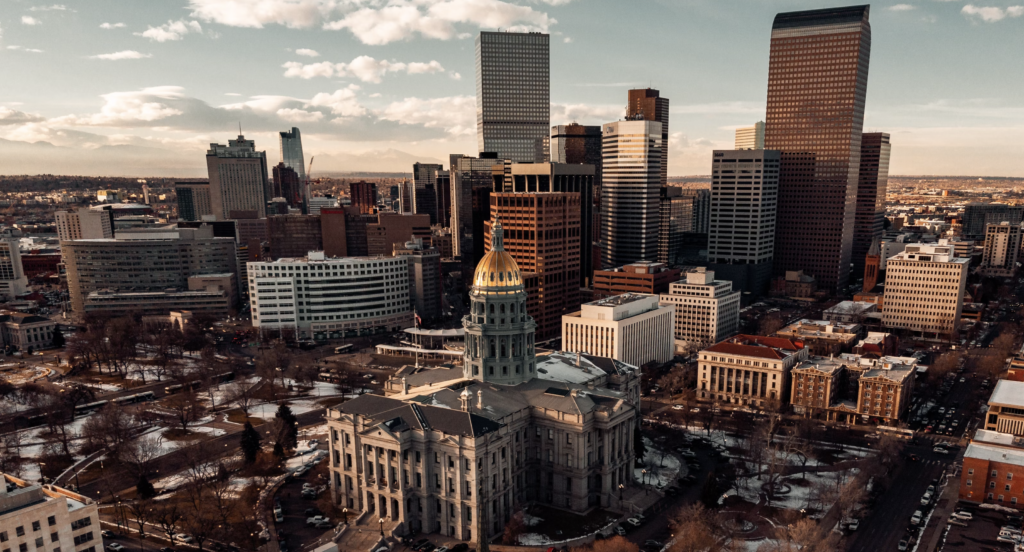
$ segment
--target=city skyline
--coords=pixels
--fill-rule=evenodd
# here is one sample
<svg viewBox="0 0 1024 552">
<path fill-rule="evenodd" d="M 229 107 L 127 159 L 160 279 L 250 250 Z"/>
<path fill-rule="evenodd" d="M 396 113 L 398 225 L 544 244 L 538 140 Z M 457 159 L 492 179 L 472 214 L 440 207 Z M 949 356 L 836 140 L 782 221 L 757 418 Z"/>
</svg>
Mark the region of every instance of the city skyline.
<svg viewBox="0 0 1024 552">
<path fill-rule="evenodd" d="M 735 2 L 691 2 L 640 7 L 647 29 L 620 29 L 626 6 L 578 2 L 525 3 L 464 1 L 457 10 L 443 2 L 402 6 L 410 16 L 400 22 L 371 4 L 349 12 L 330 2 L 267 2 L 269 9 L 257 13 L 220 0 L 193 0 L 175 5 L 155 5 L 119 18 L 118 2 L 53 5 L 19 2 L 0 21 L 0 54 L 16 87 L 0 93 L 0 154 L 11 161 L 0 168 L 3 173 L 64 173 L 199 176 L 204 172 L 200 152 L 211 142 L 223 142 L 241 130 L 276 159 L 277 132 L 296 126 L 304 132 L 306 156 L 317 155 L 321 170 L 408 171 L 408 161 L 443 162 L 448 153 L 476 154 L 473 40 L 484 30 L 539 30 L 551 34 L 551 124 L 604 124 L 624 116 L 623 94 L 630 88 L 652 86 L 673 100 L 668 175 L 710 174 L 711 150 L 731 148 L 734 129 L 764 119 L 767 82 L 767 54 L 772 18 L 778 12 L 829 7 L 821 3 L 782 1 L 735 9 Z M 1021 11 L 1001 0 L 982 5 L 924 0 L 914 3 L 872 4 L 874 48 L 864 130 L 890 132 L 894 146 L 891 174 L 1024 176 L 1024 163 L 1013 147 L 1024 139 L 1024 106 L 1014 95 L 1024 77 L 985 70 L 1012 64 L 1013 43 L 1020 43 Z M 622 42 L 605 39 L 613 29 Z M 651 63 L 634 63 L 640 53 Z"/>
</svg>

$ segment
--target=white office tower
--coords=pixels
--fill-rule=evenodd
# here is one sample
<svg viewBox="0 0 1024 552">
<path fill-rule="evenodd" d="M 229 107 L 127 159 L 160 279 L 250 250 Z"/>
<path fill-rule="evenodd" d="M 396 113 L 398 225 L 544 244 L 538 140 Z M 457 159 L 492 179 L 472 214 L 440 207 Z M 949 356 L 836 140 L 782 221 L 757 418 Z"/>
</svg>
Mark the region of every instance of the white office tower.
<svg viewBox="0 0 1024 552">
<path fill-rule="evenodd" d="M 772 271 L 781 154 L 778 150 L 751 149 L 745 150 L 714 150 L 713 156 L 708 253 L 709 268 L 715 272 L 719 278 L 731 281 L 735 290 L 757 297 L 766 294 Z"/>
<path fill-rule="evenodd" d="M 674 352 L 673 335 L 674 318 L 672 306 L 659 305 L 659 297 L 655 295 L 626 293 L 583 304 L 580 311 L 562 317 L 563 349 L 568 352 L 580 353 L 615 359 L 636 366 L 642 366 L 650 362 L 664 363 L 671 360 Z"/>
<path fill-rule="evenodd" d="M 410 298 L 408 260 L 404 257 L 375 257 L 329 258 L 321 251 L 311 251 L 306 258 L 284 258 L 269 262 L 248 262 L 248 285 L 252 308 L 252 324 L 261 330 L 293 331 L 298 338 L 318 340 L 385 331 L 398 331 L 413 324 Z"/>
<path fill-rule="evenodd" d="M 738 150 L 743 149 L 764 149 L 765 139 L 765 124 L 762 120 L 751 126 L 738 128 L 735 132 L 735 143 L 734 148 Z"/>
<path fill-rule="evenodd" d="M 55 215 L 58 237 L 60 241 L 83 239 L 108 239 L 113 238 L 112 216 L 108 208 L 95 210 L 89 209 L 83 209 L 72 211 L 57 211 Z"/>
<path fill-rule="evenodd" d="M 290 132 L 286 131 L 279 133 L 280 139 L 281 161 L 288 167 L 292 168 L 298 176 L 300 184 L 304 185 L 306 178 L 304 159 L 300 130 L 293 126 Z"/>
<path fill-rule="evenodd" d="M 999 277 L 1009 277 L 1014 275 L 1022 243 L 1022 224 L 1013 224 L 1005 221 L 999 224 L 987 224 L 982 260 L 979 270 L 984 276 Z"/>
<path fill-rule="evenodd" d="M 732 283 L 726 280 L 716 280 L 714 272 L 701 267 L 693 269 L 686 273 L 685 279 L 672 284 L 668 294 L 661 294 L 660 304 L 673 306 L 675 310 L 675 342 L 677 352 L 687 352 L 697 350 L 721 341 L 737 333 L 739 326 L 740 292 L 732 290 Z"/>
<path fill-rule="evenodd" d="M 954 257 L 953 246 L 946 240 L 940 240 L 936 245 L 908 244 L 904 251 L 888 259 L 884 290 L 883 326 L 890 328 L 900 328 L 937 336 L 948 336 L 956 331 L 961 317 L 963 298 L 970 259 Z"/>
<path fill-rule="evenodd" d="M 0 234 L 0 299 L 13 299 L 28 289 L 28 281 L 24 273 L 20 255 L 19 242 L 20 231 L 16 231 L 18 235 L 11 233 Z"/>
<path fill-rule="evenodd" d="M 544 162 L 550 127 L 550 54 L 549 35 L 540 33 L 481 32 L 476 41 L 476 82 L 478 147 L 480 152 L 497 152 L 498 158 L 521 162 Z"/>
<path fill-rule="evenodd" d="M 601 229 L 595 240 L 603 244 L 603 266 L 622 266 L 639 261 L 657 261 L 659 238 L 661 171 L 663 141 L 660 121 L 626 120 L 603 125 L 602 147 L 603 169 Z"/>
</svg>

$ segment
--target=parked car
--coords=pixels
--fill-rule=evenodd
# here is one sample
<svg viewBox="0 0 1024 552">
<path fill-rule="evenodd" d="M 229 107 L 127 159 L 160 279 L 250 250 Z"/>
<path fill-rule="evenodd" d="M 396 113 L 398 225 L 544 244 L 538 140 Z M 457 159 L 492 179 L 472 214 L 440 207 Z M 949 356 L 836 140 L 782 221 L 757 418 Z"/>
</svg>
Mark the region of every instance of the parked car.
<svg viewBox="0 0 1024 552">
<path fill-rule="evenodd" d="M 623 536 L 623 538 L 626 534 L 626 530 L 621 526 L 616 526 L 615 529 L 615 533 L 619 536 Z"/>
<path fill-rule="evenodd" d="M 924 516 L 921 510 L 916 510 L 913 514 L 910 519 L 910 523 L 915 526 L 921 523 Z"/>
<path fill-rule="evenodd" d="M 638 527 L 642 524 L 641 523 L 638 519 L 634 518 L 627 518 L 626 522 L 634 527 Z"/>
<path fill-rule="evenodd" d="M 933 448 L 933 452 L 941 454 L 947 454 L 950 452 L 944 448 L 940 446 L 937 446 Z"/>
<path fill-rule="evenodd" d="M 921 506 L 926 506 L 931 503 L 932 495 L 931 493 L 927 492 L 921 497 L 920 502 Z"/>
<path fill-rule="evenodd" d="M 107 530 L 102 530 L 100 533 L 103 538 L 110 539 L 117 538 L 119 535 L 111 531 Z"/>
<path fill-rule="evenodd" d="M 859 527 L 859 519 L 854 518 L 850 518 L 846 520 L 846 526 L 849 531 L 856 531 Z"/>
<path fill-rule="evenodd" d="M 907 538 L 904 538 L 899 541 L 897 548 L 897 550 L 902 551 L 907 551 L 909 547 L 909 542 Z"/>
<path fill-rule="evenodd" d="M 325 521 L 329 521 L 329 518 L 322 515 L 307 518 L 306 523 L 308 525 L 313 525 Z"/>
<path fill-rule="evenodd" d="M 173 540 L 178 543 L 188 544 L 192 542 L 193 538 L 191 536 L 181 533 L 183 534 L 178 534 L 174 535 Z"/>
<path fill-rule="evenodd" d="M 278 523 L 283 523 L 284 521 L 283 513 L 279 512 L 275 512 L 275 522 Z"/>
<path fill-rule="evenodd" d="M 968 521 L 973 519 L 973 513 L 961 510 L 954 513 L 953 516 L 958 519 Z"/>
</svg>

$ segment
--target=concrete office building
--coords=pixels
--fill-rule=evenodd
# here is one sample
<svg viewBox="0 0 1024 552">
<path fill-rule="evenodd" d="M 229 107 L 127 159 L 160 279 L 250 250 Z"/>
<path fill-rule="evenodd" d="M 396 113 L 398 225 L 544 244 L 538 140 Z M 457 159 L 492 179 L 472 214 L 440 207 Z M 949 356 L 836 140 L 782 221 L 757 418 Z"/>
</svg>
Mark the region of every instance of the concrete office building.
<svg viewBox="0 0 1024 552">
<path fill-rule="evenodd" d="M 279 133 L 281 157 L 280 161 L 284 166 L 292 169 L 295 173 L 299 182 L 302 186 L 301 197 L 305 197 L 306 170 L 305 165 L 300 130 L 293 126 L 290 131 L 284 131 Z"/>
<path fill-rule="evenodd" d="M 681 270 L 676 268 L 670 268 L 663 263 L 657 263 L 643 261 L 619 267 L 603 270 L 595 271 L 592 291 L 595 299 L 601 299 L 626 293 L 653 294 L 668 293 L 670 284 L 680 279 Z"/>
<path fill-rule="evenodd" d="M 308 198 L 308 215 L 319 215 L 322 209 L 331 209 L 339 207 L 339 203 L 338 199 L 331 196 L 317 196 Z"/>
<path fill-rule="evenodd" d="M 268 225 L 270 252 L 270 260 L 276 260 L 281 258 L 303 256 L 310 251 L 319 251 L 324 249 L 321 215 L 279 215 L 268 217 Z"/>
<path fill-rule="evenodd" d="M 579 287 L 587 287 L 592 283 L 593 246 L 593 189 L 595 166 L 582 164 L 540 163 L 505 163 L 493 166 L 494 186 L 490 197 L 497 193 L 532 194 L 578 194 L 578 227 L 563 237 L 573 238 L 574 248 L 579 252 L 572 255 L 579 260 L 569 261 L 568 268 L 573 274 Z M 520 257 L 514 255 L 527 272 L 545 272 L 528 268 L 523 263 L 534 265 L 534 261 Z M 548 223 L 553 225 L 547 235 L 554 238 L 559 223 L 548 215 Z M 547 265 L 551 262 L 536 263 L 536 267 Z M 493 207 L 496 203 L 492 200 L 492 220 L 494 215 Z M 537 318 L 542 328 L 546 328 L 545 324 Z M 556 207 L 549 202 L 548 207 Z M 537 224 L 538 232 L 542 226 Z"/>
<path fill-rule="evenodd" d="M 711 209 L 708 246 L 708 266 L 719 278 L 732 281 L 734 289 L 745 294 L 752 299 L 767 293 L 772 272 L 779 184 L 780 151 L 760 149 L 714 150 L 713 155 L 711 195 Z"/>
<path fill-rule="evenodd" d="M 824 356 L 850 352 L 864 334 L 864 328 L 858 323 L 843 323 L 821 320 L 801 319 L 778 330 L 775 335 L 803 342 L 814 354 Z"/>
<path fill-rule="evenodd" d="M 478 152 L 496 152 L 499 158 L 520 162 L 544 162 L 543 153 L 549 138 L 550 116 L 550 54 L 549 35 L 540 33 L 494 32 L 483 31 L 476 38 L 476 83 Z"/>
<path fill-rule="evenodd" d="M 732 283 L 726 280 L 716 280 L 714 272 L 701 267 L 689 270 L 685 275 L 685 279 L 671 284 L 668 293 L 660 296 L 662 305 L 673 306 L 675 310 L 675 328 L 676 350 L 680 352 L 696 350 L 718 342 L 737 333 L 739 326 L 740 292 L 732 290 Z"/>
<path fill-rule="evenodd" d="M 835 292 L 846 287 L 849 277 L 854 231 L 863 121 L 871 42 L 868 5 L 777 14 L 772 27 L 764 148 L 782 151 L 775 247 L 773 266 L 776 275 L 784 275 L 786 271 L 803 270 L 817 279 L 819 287 Z"/>
<path fill-rule="evenodd" d="M 0 234 L 0 299 L 11 300 L 28 290 L 28 280 L 25 274 L 21 259 L 21 254 L 19 246 L 20 238 L 9 233 Z"/>
<path fill-rule="evenodd" d="M 693 233 L 708 234 L 710 225 L 711 193 L 709 189 L 684 189 L 681 190 L 683 196 L 691 198 L 693 202 L 692 206 L 693 220 L 691 227 Z"/>
<path fill-rule="evenodd" d="M 661 166 L 664 146 L 660 121 L 626 120 L 603 125 L 603 179 L 601 228 L 596 240 L 601 242 L 603 247 L 602 262 L 604 266 L 619 266 L 642 260 L 657 261 L 660 213 Z"/>
<path fill-rule="evenodd" d="M 953 249 L 945 240 L 940 240 L 937 245 L 914 244 L 907 245 L 906 249 L 888 260 L 884 291 L 883 325 L 888 328 L 948 336 L 955 333 L 960 321 L 967 276 L 970 259 L 954 257 Z"/>
<path fill-rule="evenodd" d="M 306 208 L 305 188 L 305 184 L 300 178 L 296 171 L 282 162 L 274 166 L 272 170 L 273 181 L 272 186 L 272 198 L 283 198 L 289 207 L 302 210 Z"/>
<path fill-rule="evenodd" d="M 328 258 L 321 252 L 311 251 L 305 257 L 280 259 L 270 262 L 251 262 L 248 266 L 248 285 L 252 308 L 252 324 L 261 330 L 294 331 L 297 339 L 321 339 L 395 331 L 411 326 L 413 322 L 410 300 L 408 259 L 390 257 Z"/>
<path fill-rule="evenodd" d="M 730 404 L 757 407 L 770 406 L 772 401 L 786 401 L 789 396 L 790 373 L 794 366 L 808 359 L 809 353 L 801 342 L 783 338 L 745 335 L 739 335 L 705 348 L 698 353 L 697 395 L 699 399 L 722 401 Z"/>
<path fill-rule="evenodd" d="M 661 142 L 662 146 L 660 168 L 660 185 L 663 187 L 667 185 L 669 121 L 669 98 L 661 97 L 659 90 L 648 88 L 644 89 L 632 89 L 628 91 L 627 99 L 626 120 L 637 120 L 656 121 L 661 123 Z"/>
<path fill-rule="evenodd" d="M 441 256 L 438 250 L 429 246 L 424 246 L 424 241 L 420 238 L 415 238 L 402 244 L 395 244 L 393 256 L 405 258 L 408 264 L 408 279 L 410 300 L 416 314 L 424 321 L 432 321 L 440 318 L 442 314 L 442 296 L 444 292 L 441 274 Z"/>
<path fill-rule="evenodd" d="M 566 354 L 535 355 L 533 320 L 523 311 L 526 300 L 523 278 L 513 258 L 503 250 L 501 226 L 495 223 L 491 242 L 495 245 L 476 268 L 469 315 L 463 321 L 466 345 L 462 367 L 430 369 L 408 367 L 388 381 L 388 396 L 365 395 L 328 410 L 327 417 L 331 455 L 331 492 L 336 504 L 384 521 L 380 528 L 388 536 L 430 531 L 474 543 L 499 534 L 520 504 L 539 503 L 581 514 L 597 508 L 620 508 L 638 492 L 632 478 L 632 445 L 636 428 L 639 369 L 618 361 Z"/>
<path fill-rule="evenodd" d="M 985 416 L 984 429 L 1009 434 L 1020 437 L 1024 436 L 1024 382 L 1004 379 L 997 382 L 988 400 L 988 407 Z"/>
<path fill-rule="evenodd" d="M 93 210 L 88 208 L 71 211 L 57 211 L 55 214 L 58 239 L 62 241 L 82 239 L 108 239 L 113 238 L 113 217 L 110 209 Z"/>
<path fill-rule="evenodd" d="M 0 550 L 11 551 L 46 550 L 76 552 L 104 552 L 100 521 L 96 503 L 90 498 L 53 485 L 32 484 L 7 474 L 0 473 Z"/>
<path fill-rule="evenodd" d="M 981 265 L 978 271 L 983 275 L 993 277 L 1009 277 L 1014 275 L 1016 271 L 1016 264 L 1019 257 L 1022 244 L 1022 224 L 1013 225 L 1006 221 L 999 224 L 987 224 L 986 233 Z"/>
<path fill-rule="evenodd" d="M 583 304 L 580 311 L 562 317 L 562 347 L 565 351 L 611 358 L 636 366 L 643 366 L 649 363 L 665 363 L 672 359 L 674 352 L 673 330 L 674 326 L 674 311 L 672 306 L 660 305 L 658 295 L 627 293 Z"/>
<path fill-rule="evenodd" d="M 375 214 L 377 210 L 377 191 L 376 184 L 363 181 L 350 183 L 350 190 L 351 206 L 364 214 Z"/>
<path fill-rule="evenodd" d="M 738 128 L 735 131 L 734 149 L 739 150 L 764 149 L 765 129 L 765 124 L 762 120 L 751 126 Z"/>
<path fill-rule="evenodd" d="M 693 198 L 683 196 L 680 188 L 672 186 L 661 187 L 659 199 L 659 233 L 658 262 L 676 265 L 678 261 L 679 252 L 685 233 L 692 231 L 693 213 Z"/>
<path fill-rule="evenodd" d="M 209 182 L 176 182 L 174 186 L 177 203 L 178 220 L 187 221 L 199 221 L 213 214 L 211 202 Z M 60 239 L 83 239 L 79 237 L 63 237 Z"/>
<path fill-rule="evenodd" d="M 438 224 L 438 197 L 436 186 L 438 172 L 443 170 L 442 164 L 416 163 L 413 166 L 413 185 L 411 190 L 412 196 L 412 213 L 430 215 L 430 225 Z"/>
<path fill-rule="evenodd" d="M 124 231 L 117 239 L 86 239 L 62 241 L 61 246 L 64 255 L 71 306 L 76 313 L 85 313 L 91 293 L 103 291 L 109 303 L 111 295 L 135 292 L 162 292 L 172 289 L 184 291 L 189 289 L 189 277 L 229 273 L 233 275 L 237 272 L 235 245 L 234 239 L 214 237 L 212 228 L 207 226 L 197 229 L 168 227 L 149 230 Z M 167 310 L 197 310 L 190 307 L 170 305 Z"/>
<path fill-rule="evenodd" d="M 861 143 L 860 166 L 858 177 L 854 238 L 851 261 L 853 265 L 852 271 L 855 276 L 864 273 L 866 258 L 874 241 L 882 239 L 884 227 L 889 164 L 891 149 L 888 133 L 863 133 Z"/>
<path fill-rule="evenodd" d="M 984 239 L 988 224 L 999 224 L 1004 221 L 1014 225 L 1020 224 L 1024 218 L 1024 206 L 990 203 L 973 202 L 967 204 L 964 209 L 962 228 L 961 232 L 964 239 L 978 241 Z"/>
<path fill-rule="evenodd" d="M 230 140 L 227 146 L 211 143 L 206 155 L 213 215 L 219 220 L 227 220 L 235 217 L 231 214 L 236 211 L 255 211 L 260 219 L 266 217 L 266 204 L 269 199 L 268 176 L 265 151 L 256 151 L 254 141 L 247 140 L 240 134 L 236 140 Z"/>
</svg>

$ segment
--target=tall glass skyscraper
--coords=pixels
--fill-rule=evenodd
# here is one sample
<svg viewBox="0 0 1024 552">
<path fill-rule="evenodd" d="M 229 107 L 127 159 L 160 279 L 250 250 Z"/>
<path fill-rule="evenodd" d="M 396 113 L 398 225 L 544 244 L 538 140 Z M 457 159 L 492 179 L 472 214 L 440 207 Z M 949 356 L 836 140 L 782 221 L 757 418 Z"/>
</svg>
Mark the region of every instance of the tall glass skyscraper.
<svg viewBox="0 0 1024 552">
<path fill-rule="evenodd" d="M 771 42 L 764 148 L 782 151 L 780 174 L 774 270 L 777 275 L 790 270 L 802 270 L 816 277 L 820 288 L 836 290 L 845 287 L 849 277 L 854 231 L 863 121 L 871 41 L 868 5 L 777 14 L 774 21 Z"/>
<path fill-rule="evenodd" d="M 300 130 L 293 126 L 290 132 L 286 131 L 279 133 L 280 137 L 281 162 L 295 171 L 299 178 L 299 182 L 304 184 L 306 179 L 303 150 L 302 147 Z"/>
<path fill-rule="evenodd" d="M 499 158 L 520 162 L 544 162 L 544 151 L 550 128 L 550 54 L 549 35 L 540 33 L 480 32 L 476 42 L 476 85 L 478 144 L 480 152 L 496 152 Z"/>
<path fill-rule="evenodd" d="M 603 248 L 602 263 L 604 267 L 618 267 L 638 261 L 656 261 L 658 257 L 660 214 L 661 167 L 663 142 L 660 121 L 629 120 L 603 124 L 603 177 L 601 225 L 599 238 Z"/>
</svg>

